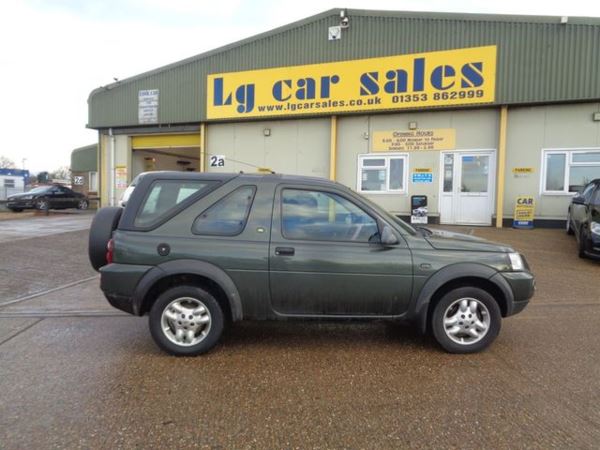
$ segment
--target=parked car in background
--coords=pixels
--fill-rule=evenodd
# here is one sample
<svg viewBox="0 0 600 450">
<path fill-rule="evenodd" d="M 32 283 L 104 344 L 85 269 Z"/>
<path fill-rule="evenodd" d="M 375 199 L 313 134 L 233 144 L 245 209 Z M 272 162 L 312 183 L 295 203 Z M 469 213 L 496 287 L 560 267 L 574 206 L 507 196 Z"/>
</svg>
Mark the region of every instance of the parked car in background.
<svg viewBox="0 0 600 450">
<path fill-rule="evenodd" d="M 19 212 L 25 209 L 39 209 L 37 210 L 75 208 L 83 210 L 89 208 L 89 200 L 85 195 L 76 192 L 62 185 L 50 185 L 46 186 L 39 186 L 25 193 L 10 195 L 7 200 L 7 208 L 15 212 Z"/>
<path fill-rule="evenodd" d="M 298 176 L 175 172 L 156 172 L 142 176 L 125 207 L 100 208 L 93 221 L 88 241 L 91 265 L 101 273 L 101 289 L 114 307 L 138 316 L 149 314 L 150 333 L 161 348 L 174 355 L 196 355 L 207 351 L 219 341 L 225 322 L 249 319 L 386 319 L 415 325 L 420 331 L 430 331 L 445 350 L 455 353 L 472 353 L 488 347 L 499 333 L 502 319 L 522 311 L 534 293 L 535 282 L 525 258 L 509 247 L 472 236 L 412 227 L 343 185 L 328 180 Z"/>
<path fill-rule="evenodd" d="M 567 234 L 575 234 L 578 244 L 578 252 L 580 257 L 593 257 L 600 258 L 600 179 L 595 179 L 586 185 L 582 191 L 573 197 L 569 206 L 566 225 Z"/>
</svg>

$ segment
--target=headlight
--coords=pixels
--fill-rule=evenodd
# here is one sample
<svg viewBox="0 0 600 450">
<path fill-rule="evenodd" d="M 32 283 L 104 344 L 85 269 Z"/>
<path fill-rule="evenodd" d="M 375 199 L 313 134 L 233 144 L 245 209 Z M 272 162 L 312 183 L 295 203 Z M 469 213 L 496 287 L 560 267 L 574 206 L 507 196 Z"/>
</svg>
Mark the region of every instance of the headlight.
<svg viewBox="0 0 600 450">
<path fill-rule="evenodd" d="M 590 228 L 591 233 L 595 234 L 600 236 L 600 223 L 591 221 Z"/>
<path fill-rule="evenodd" d="M 515 271 L 520 271 L 524 270 L 524 264 L 523 259 L 519 253 L 510 253 L 508 254 L 510 261 L 512 270 Z"/>
</svg>

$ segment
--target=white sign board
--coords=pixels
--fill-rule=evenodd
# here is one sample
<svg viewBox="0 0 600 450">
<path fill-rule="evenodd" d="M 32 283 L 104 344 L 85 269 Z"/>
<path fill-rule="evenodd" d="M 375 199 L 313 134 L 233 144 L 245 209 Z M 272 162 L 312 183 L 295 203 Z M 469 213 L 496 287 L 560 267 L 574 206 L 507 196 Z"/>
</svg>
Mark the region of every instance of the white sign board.
<svg viewBox="0 0 600 450">
<path fill-rule="evenodd" d="M 82 176 L 74 176 L 73 179 L 73 184 L 76 185 L 83 185 L 84 183 L 84 177 Z"/>
<path fill-rule="evenodd" d="M 150 90 L 142 90 L 138 91 L 138 122 L 141 124 L 145 124 L 158 123 L 159 94 L 159 89 L 152 89 Z"/>
<path fill-rule="evenodd" d="M 210 167 L 225 167 L 225 155 L 211 155 L 209 159 L 209 163 Z"/>
</svg>

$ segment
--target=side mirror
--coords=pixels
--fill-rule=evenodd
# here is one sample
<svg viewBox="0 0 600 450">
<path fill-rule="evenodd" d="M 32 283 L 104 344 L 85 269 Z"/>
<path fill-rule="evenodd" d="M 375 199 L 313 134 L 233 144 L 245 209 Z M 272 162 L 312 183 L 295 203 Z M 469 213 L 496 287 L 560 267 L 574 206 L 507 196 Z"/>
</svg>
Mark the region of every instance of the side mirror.
<svg viewBox="0 0 600 450">
<path fill-rule="evenodd" d="M 582 205 L 585 204 L 585 199 L 582 195 L 578 194 L 576 194 L 572 199 L 572 203 L 574 204 L 578 204 Z"/>
<path fill-rule="evenodd" d="M 386 245 L 394 245 L 399 243 L 397 236 L 394 233 L 389 225 L 384 225 L 383 230 L 381 234 L 381 244 Z"/>
</svg>

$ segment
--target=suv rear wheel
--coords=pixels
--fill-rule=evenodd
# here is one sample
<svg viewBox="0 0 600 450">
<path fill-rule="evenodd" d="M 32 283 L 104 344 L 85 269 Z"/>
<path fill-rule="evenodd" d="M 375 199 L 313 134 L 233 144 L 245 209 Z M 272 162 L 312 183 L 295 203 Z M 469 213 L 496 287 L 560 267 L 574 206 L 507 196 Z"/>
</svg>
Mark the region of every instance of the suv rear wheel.
<svg viewBox="0 0 600 450">
<path fill-rule="evenodd" d="M 224 318 L 222 310 L 214 296 L 205 290 L 195 286 L 179 286 L 167 290 L 159 296 L 150 311 L 149 324 L 152 337 L 160 348 L 171 354 L 178 356 L 194 356 L 207 352 L 215 346 L 220 338 L 224 327 Z"/>
<path fill-rule="evenodd" d="M 434 336 L 438 343 L 447 351 L 451 353 L 472 353 L 480 351 L 489 346 L 497 336 L 501 327 L 501 313 L 498 304 L 490 294 L 482 289 L 474 287 L 461 287 L 453 290 L 444 295 L 434 308 L 431 320 L 431 325 Z"/>
</svg>

